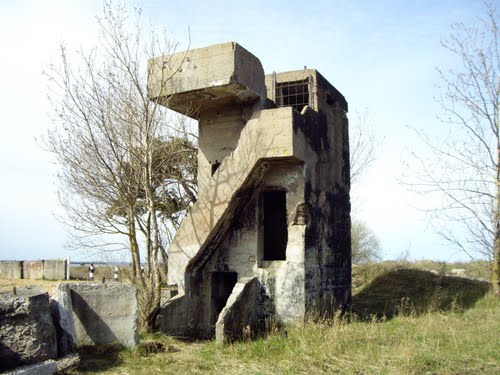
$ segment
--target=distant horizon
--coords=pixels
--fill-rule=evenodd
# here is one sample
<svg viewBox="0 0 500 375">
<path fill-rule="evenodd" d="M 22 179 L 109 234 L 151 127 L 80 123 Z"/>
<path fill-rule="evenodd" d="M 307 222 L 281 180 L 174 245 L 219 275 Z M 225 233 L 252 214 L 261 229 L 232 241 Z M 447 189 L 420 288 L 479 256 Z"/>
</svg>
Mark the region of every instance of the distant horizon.
<svg viewBox="0 0 500 375">
<path fill-rule="evenodd" d="M 129 265 L 133 262 L 116 261 L 118 262 L 108 261 L 94 261 L 90 260 L 82 261 L 76 261 L 70 260 L 70 266 L 79 265 L 86 265 L 91 263 L 99 265 Z M 416 263 L 429 261 L 438 263 L 443 261 L 436 260 L 430 259 L 415 259 L 410 258 L 406 259 L 384 259 L 376 261 L 368 262 L 367 263 L 399 262 L 412 262 Z M 61 260 L 65 260 L 68 258 L 48 258 L 44 259 L 0 259 L 0 262 L 19 262 L 30 261 Z M 471 259 L 467 260 L 457 260 L 444 261 L 444 263 L 463 263 L 484 262 L 488 262 L 488 259 Z M 355 266 L 364 264 L 366 263 L 353 263 L 352 266 Z M 145 262 L 141 262 L 141 265 L 145 265 Z"/>
</svg>

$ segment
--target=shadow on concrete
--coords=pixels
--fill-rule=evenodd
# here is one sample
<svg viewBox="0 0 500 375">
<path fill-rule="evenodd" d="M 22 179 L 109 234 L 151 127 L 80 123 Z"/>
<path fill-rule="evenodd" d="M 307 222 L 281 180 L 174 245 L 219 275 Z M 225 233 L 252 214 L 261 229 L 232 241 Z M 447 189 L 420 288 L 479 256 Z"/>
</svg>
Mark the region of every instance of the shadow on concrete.
<svg viewBox="0 0 500 375">
<path fill-rule="evenodd" d="M 71 295 L 73 312 L 77 316 L 84 328 L 88 336 L 93 343 L 98 344 L 104 344 L 119 341 L 116 336 L 107 324 L 80 295 L 73 290 L 71 290 Z M 108 302 L 112 304 L 112 301 Z"/>
<path fill-rule="evenodd" d="M 4 344 L 0 342 L 0 372 L 1 372 L 13 369 L 18 366 L 25 364 L 22 360 L 20 355 L 16 352 L 12 350 Z"/>
<path fill-rule="evenodd" d="M 437 275 L 428 271 L 412 269 L 395 269 L 383 274 L 376 278 L 352 298 L 351 312 L 363 320 L 377 318 L 391 318 L 397 315 L 417 315 L 435 311 L 462 311 L 471 307 L 490 290 L 490 284 L 484 281 L 456 277 Z"/>
</svg>

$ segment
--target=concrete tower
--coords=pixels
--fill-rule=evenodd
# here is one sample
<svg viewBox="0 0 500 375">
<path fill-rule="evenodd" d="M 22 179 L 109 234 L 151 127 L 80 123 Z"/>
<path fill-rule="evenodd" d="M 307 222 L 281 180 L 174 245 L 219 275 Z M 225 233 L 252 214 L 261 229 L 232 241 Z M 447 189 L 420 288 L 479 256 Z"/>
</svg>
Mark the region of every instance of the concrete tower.
<svg viewBox="0 0 500 375">
<path fill-rule="evenodd" d="M 199 120 L 198 185 L 198 200 L 183 222 L 169 248 L 168 283 L 177 285 L 180 293 L 163 305 L 158 321 L 162 330 L 175 335 L 206 338 L 216 336 L 219 342 L 237 339 L 248 326 L 255 333 L 271 318 L 284 323 L 304 320 L 311 314 L 331 314 L 335 308 L 349 304 L 351 299 L 350 182 L 347 101 L 320 73 L 313 69 L 265 75 L 259 60 L 236 43 L 225 43 L 150 60 L 149 97 L 169 108 Z"/>
</svg>

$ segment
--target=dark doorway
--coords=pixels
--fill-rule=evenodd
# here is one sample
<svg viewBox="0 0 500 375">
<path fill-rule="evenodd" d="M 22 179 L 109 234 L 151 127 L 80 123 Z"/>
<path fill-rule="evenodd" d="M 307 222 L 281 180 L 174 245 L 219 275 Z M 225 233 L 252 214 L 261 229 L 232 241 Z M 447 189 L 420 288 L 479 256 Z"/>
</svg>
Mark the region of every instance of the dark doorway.
<svg viewBox="0 0 500 375">
<path fill-rule="evenodd" d="M 268 191 L 263 193 L 262 200 L 263 214 L 262 212 L 263 226 L 263 232 L 264 236 L 263 241 L 263 260 L 286 260 L 286 249 L 288 237 L 287 228 L 286 194 L 285 191 Z"/>
<path fill-rule="evenodd" d="M 212 310 L 212 323 L 214 326 L 216 322 L 220 313 L 225 306 L 230 295 L 237 281 L 237 272 L 213 272 L 211 279 L 211 288 Z"/>
</svg>

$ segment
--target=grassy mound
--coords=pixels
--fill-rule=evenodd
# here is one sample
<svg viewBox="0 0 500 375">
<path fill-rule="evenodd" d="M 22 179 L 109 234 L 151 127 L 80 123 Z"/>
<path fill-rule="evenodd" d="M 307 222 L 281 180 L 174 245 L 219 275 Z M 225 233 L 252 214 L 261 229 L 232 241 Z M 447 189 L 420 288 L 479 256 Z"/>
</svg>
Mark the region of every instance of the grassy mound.
<svg viewBox="0 0 500 375">
<path fill-rule="evenodd" d="M 391 318 L 397 314 L 420 314 L 434 311 L 463 310 L 471 307 L 489 291 L 491 285 L 487 282 L 463 278 L 440 275 L 427 271 L 415 269 L 398 268 L 381 274 L 359 292 L 353 296 L 352 312 L 363 319 L 374 316 Z"/>
</svg>

